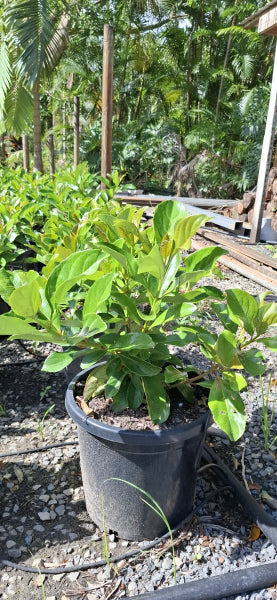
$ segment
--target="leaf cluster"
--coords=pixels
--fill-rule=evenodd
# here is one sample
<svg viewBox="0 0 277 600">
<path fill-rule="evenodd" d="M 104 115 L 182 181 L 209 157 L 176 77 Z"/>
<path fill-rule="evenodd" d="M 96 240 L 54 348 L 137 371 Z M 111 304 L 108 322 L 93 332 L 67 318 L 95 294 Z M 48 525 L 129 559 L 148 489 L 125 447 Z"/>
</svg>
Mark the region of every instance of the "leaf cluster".
<svg viewBox="0 0 277 600">
<path fill-rule="evenodd" d="M 130 206 L 122 207 L 115 212 L 99 210 L 95 224 L 95 236 L 86 249 L 75 250 L 52 269 L 45 268 L 41 274 L 31 270 L 27 272 L 2 270 L 0 274 L 0 292 L 10 306 L 11 311 L 0 317 L 0 333 L 10 337 L 59 344 L 65 352 L 55 352 L 45 361 L 44 370 L 57 371 L 68 365 L 76 358 L 81 358 L 81 368 L 94 367 L 100 360 L 105 362 L 94 368 L 86 384 L 85 399 L 103 392 L 107 399 L 112 398 L 113 409 L 137 408 L 146 401 L 151 419 L 155 424 L 166 421 L 170 412 L 171 394 L 176 387 L 186 403 L 192 400 L 194 387 L 198 384 L 209 389 L 209 406 L 216 422 L 233 439 L 238 439 L 245 429 L 245 412 L 240 393 L 246 384 L 243 373 L 247 372 L 254 376 L 262 374 L 265 369 L 262 352 L 252 344 L 259 343 L 277 351 L 277 338 L 270 335 L 277 322 L 277 308 L 275 303 L 265 304 L 263 295 L 256 299 L 242 290 L 229 290 L 224 295 L 216 286 L 198 286 L 202 277 L 217 273 L 216 261 L 225 251 L 217 247 L 210 247 L 188 254 L 191 238 L 208 219 L 203 215 L 188 215 L 180 202 L 164 201 L 155 210 L 152 225 L 141 225 L 142 209 L 138 210 Z M 191 364 L 184 365 L 168 351 L 169 343 L 183 348 L 188 344 L 196 345 L 211 365 L 204 374 L 199 372 L 191 376 Z M 218 336 L 197 325 L 193 317 L 202 301 L 208 304 L 223 326 Z"/>
</svg>

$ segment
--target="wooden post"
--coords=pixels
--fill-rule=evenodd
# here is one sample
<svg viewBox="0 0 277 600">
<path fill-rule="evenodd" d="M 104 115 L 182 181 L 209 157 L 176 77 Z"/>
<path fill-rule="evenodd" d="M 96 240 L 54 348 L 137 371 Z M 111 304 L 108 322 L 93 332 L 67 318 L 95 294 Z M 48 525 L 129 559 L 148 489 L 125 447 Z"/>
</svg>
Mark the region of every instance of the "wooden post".
<svg viewBox="0 0 277 600">
<path fill-rule="evenodd" d="M 22 136 L 23 160 L 23 167 L 28 173 L 30 169 L 29 156 L 29 139 L 28 135 L 24 134 Z"/>
<path fill-rule="evenodd" d="M 274 68 L 273 73 L 269 106 L 261 156 L 260 163 L 256 195 L 250 239 L 250 243 L 257 243 L 260 239 L 261 225 L 266 194 L 268 177 L 271 163 L 274 141 L 277 117 L 277 42 L 275 48 Z"/>
<path fill-rule="evenodd" d="M 114 45 L 114 28 L 109 25 L 104 25 L 103 61 L 102 92 L 102 141 L 101 164 L 101 176 L 106 178 L 107 174 L 111 174 L 112 162 L 112 124 L 113 102 L 113 67 Z M 105 189 L 105 184 L 101 183 L 101 189 Z"/>
<path fill-rule="evenodd" d="M 75 170 L 78 164 L 79 164 L 79 160 L 80 154 L 79 149 L 80 145 L 79 140 L 80 136 L 79 123 L 80 105 L 80 101 L 79 96 L 74 96 L 74 168 Z"/>
</svg>

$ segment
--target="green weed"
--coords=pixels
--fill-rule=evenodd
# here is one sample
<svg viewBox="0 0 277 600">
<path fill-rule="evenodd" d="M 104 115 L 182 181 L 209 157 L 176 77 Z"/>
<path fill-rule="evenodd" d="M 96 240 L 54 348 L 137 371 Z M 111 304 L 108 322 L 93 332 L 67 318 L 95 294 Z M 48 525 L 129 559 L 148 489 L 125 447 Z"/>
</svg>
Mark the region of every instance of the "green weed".
<svg viewBox="0 0 277 600">
<path fill-rule="evenodd" d="M 34 412 L 33 415 L 38 427 L 38 430 L 40 434 L 42 441 L 44 441 L 44 422 L 46 417 L 53 408 L 54 408 L 55 404 L 52 404 L 45 412 L 42 418 L 40 420 Z"/>
<path fill-rule="evenodd" d="M 177 582 L 176 575 L 176 566 L 174 544 L 173 537 L 171 529 L 168 521 L 165 514 L 160 506 L 154 498 L 147 492 L 134 484 L 130 482 L 120 478 L 115 477 L 113 478 L 109 478 L 103 482 L 114 480 L 115 481 L 119 481 L 128 485 L 134 488 L 146 497 L 142 497 L 141 500 L 146 504 L 161 518 L 165 525 L 169 533 L 170 538 L 171 542 L 171 548 L 173 563 L 173 568 L 174 580 L 175 586 Z M 101 497 L 102 499 L 102 509 L 104 515 L 103 497 L 103 493 Z"/>
<path fill-rule="evenodd" d="M 264 448 L 267 452 L 274 444 L 277 440 L 277 433 L 272 440 L 272 433 L 271 431 L 275 414 L 276 396 L 276 388 L 274 385 L 274 392 L 273 387 L 272 371 L 270 375 L 269 381 L 265 390 L 263 384 L 262 376 L 260 376 L 261 402 L 261 406 L 258 406 L 259 417 L 264 438 Z"/>
</svg>

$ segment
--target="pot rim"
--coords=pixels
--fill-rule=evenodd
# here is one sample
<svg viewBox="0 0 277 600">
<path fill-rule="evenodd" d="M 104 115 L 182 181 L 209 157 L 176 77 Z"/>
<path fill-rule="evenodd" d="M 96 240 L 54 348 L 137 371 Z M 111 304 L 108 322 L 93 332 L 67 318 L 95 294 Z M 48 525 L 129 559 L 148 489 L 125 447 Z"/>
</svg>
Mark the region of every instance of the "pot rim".
<svg viewBox="0 0 277 600">
<path fill-rule="evenodd" d="M 66 408 L 70 416 L 79 426 L 95 436 L 119 443 L 131 443 L 141 445 L 149 444 L 162 445 L 176 443 L 180 443 L 180 440 L 188 439 L 195 436 L 202 431 L 205 432 L 210 422 L 211 414 L 209 409 L 202 415 L 193 421 L 174 426 L 167 429 L 141 430 L 124 429 L 117 426 L 107 424 L 85 415 L 85 414 L 75 401 L 74 394 L 75 385 L 80 378 L 85 374 L 91 371 L 98 366 L 105 364 L 106 361 L 102 361 L 86 369 L 81 371 L 75 376 L 67 387 L 66 396 Z"/>
</svg>

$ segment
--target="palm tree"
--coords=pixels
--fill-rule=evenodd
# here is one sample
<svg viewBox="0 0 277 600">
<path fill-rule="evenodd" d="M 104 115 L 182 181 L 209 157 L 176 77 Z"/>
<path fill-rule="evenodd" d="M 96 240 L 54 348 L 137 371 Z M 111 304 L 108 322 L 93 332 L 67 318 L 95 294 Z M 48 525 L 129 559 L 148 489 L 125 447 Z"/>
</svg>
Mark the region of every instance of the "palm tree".
<svg viewBox="0 0 277 600">
<path fill-rule="evenodd" d="M 64 12 L 59 19 L 55 18 L 50 9 L 50 0 L 10 0 L 5 2 L 2 15 L 2 21 L 5 25 L 4 48 L 4 59 L 0 67 L 0 95 L 6 95 L 10 89 L 12 81 L 12 73 L 17 81 L 24 85 L 24 89 L 30 90 L 33 98 L 34 155 L 34 170 L 43 172 L 41 141 L 40 96 L 40 86 L 43 80 L 49 77 L 53 70 L 57 65 L 66 47 L 69 27 L 69 17 Z"/>
</svg>

